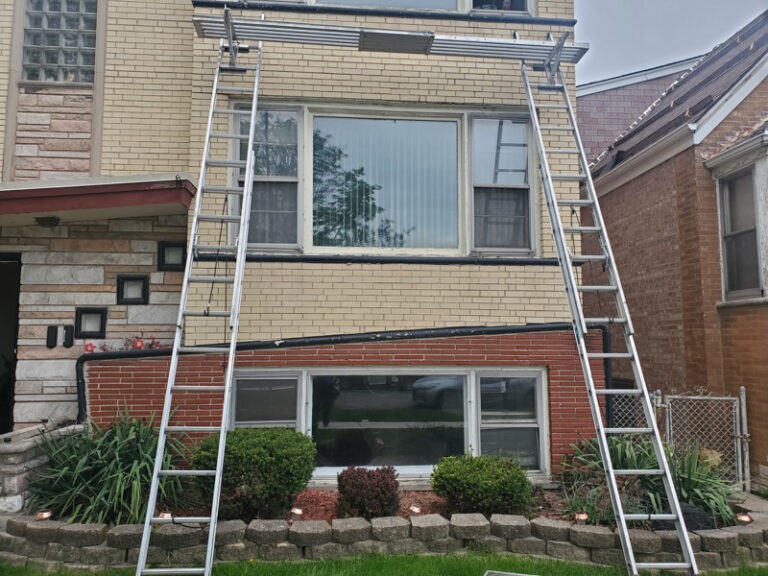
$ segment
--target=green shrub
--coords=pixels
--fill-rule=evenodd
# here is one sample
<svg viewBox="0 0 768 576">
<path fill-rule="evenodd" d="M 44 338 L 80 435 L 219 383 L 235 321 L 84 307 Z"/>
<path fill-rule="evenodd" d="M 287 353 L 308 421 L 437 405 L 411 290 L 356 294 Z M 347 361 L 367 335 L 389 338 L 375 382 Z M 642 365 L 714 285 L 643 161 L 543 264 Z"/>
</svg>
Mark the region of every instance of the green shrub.
<svg viewBox="0 0 768 576">
<path fill-rule="evenodd" d="M 396 472 L 392 466 L 372 469 L 350 466 L 338 474 L 338 490 L 337 513 L 340 517 L 351 516 L 361 516 L 367 519 L 395 515 L 399 508 L 399 485 Z"/>
<path fill-rule="evenodd" d="M 674 485 L 680 502 L 689 504 L 708 513 L 716 524 L 731 525 L 734 521 L 734 514 L 728 503 L 728 496 L 734 491 L 723 478 L 723 471 L 706 460 L 696 443 L 684 446 L 665 445 L 665 451 Z M 592 438 L 572 446 L 574 452 L 564 460 L 563 480 L 569 499 L 568 510 L 573 511 L 581 510 L 589 513 L 589 497 L 600 493 L 608 495 L 603 464 L 597 440 Z M 640 475 L 619 478 L 619 487 L 625 512 L 649 512 L 660 513 L 669 509 L 661 476 Z M 658 466 L 652 443 L 648 440 L 634 436 L 611 436 L 608 442 L 614 469 L 652 469 Z M 614 518 L 609 498 L 603 497 L 601 507 L 589 518 L 592 523 L 609 522 Z"/>
<path fill-rule="evenodd" d="M 312 475 L 316 451 L 315 445 L 310 438 L 294 430 L 285 428 L 239 428 L 227 433 L 219 517 L 223 519 L 243 519 L 246 523 L 255 518 L 276 518 L 282 516 L 290 507 L 296 495 L 305 488 Z M 193 467 L 197 469 L 215 469 L 219 439 L 218 434 L 204 438 L 192 458 Z M 213 488 L 213 478 L 199 477 L 195 480 L 204 498 L 210 499 Z"/>
<path fill-rule="evenodd" d="M 150 421 L 134 419 L 122 413 L 110 428 L 102 429 L 95 425 L 87 426 L 77 433 L 44 432 L 41 436 L 41 447 L 48 460 L 47 466 L 32 474 L 29 485 L 31 496 L 27 504 L 27 511 L 51 510 L 56 518 L 63 518 L 75 522 L 114 523 L 140 523 L 144 521 L 157 444 L 157 430 Z M 179 502 L 183 490 L 179 478 L 162 478 L 157 501 L 162 505 L 173 505 Z M 173 462 L 182 455 L 181 443 L 170 440 L 166 452 L 164 468 L 173 468 Z"/>
<path fill-rule="evenodd" d="M 445 457 L 441 459 L 432 475 L 432 488 L 435 493 L 446 498 L 449 508 L 456 512 L 480 512 L 488 516 L 493 513 L 524 513 L 532 502 L 532 491 L 530 482 L 526 473 L 514 459 L 497 456 L 477 456 L 464 455 Z"/>
</svg>

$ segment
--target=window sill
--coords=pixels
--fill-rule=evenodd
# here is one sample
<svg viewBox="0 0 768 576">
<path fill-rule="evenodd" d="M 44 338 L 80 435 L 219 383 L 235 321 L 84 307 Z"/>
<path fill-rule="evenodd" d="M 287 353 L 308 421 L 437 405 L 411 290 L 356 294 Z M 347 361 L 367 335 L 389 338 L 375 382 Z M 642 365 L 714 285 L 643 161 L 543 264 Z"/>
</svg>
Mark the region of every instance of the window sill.
<svg viewBox="0 0 768 576">
<path fill-rule="evenodd" d="M 768 297 L 764 296 L 756 296 L 718 302 L 715 306 L 719 309 L 726 309 L 735 307 L 768 305 Z"/>
</svg>

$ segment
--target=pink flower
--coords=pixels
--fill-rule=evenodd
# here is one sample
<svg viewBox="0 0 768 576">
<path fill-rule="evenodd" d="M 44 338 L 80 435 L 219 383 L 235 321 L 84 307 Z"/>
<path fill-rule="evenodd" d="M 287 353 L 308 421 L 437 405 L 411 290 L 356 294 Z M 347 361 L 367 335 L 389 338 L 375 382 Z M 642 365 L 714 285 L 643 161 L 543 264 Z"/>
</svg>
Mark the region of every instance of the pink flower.
<svg viewBox="0 0 768 576">
<path fill-rule="evenodd" d="M 87 353 L 93 353 L 96 349 L 96 348 L 95 344 L 89 342 L 84 345 L 84 351 Z"/>
<path fill-rule="evenodd" d="M 140 338 L 136 338 L 133 343 L 134 350 L 135 349 L 143 349 L 145 345 L 144 340 Z"/>
</svg>

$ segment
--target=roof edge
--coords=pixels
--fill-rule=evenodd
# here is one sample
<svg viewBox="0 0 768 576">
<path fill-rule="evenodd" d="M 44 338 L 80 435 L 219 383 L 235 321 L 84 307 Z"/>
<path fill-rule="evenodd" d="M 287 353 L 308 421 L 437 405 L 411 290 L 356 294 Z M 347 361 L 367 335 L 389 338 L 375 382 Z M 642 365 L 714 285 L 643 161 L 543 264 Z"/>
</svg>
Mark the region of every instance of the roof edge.
<svg viewBox="0 0 768 576">
<path fill-rule="evenodd" d="M 600 80 L 590 82 L 576 86 L 576 97 L 585 96 L 595 93 L 619 88 L 676 74 L 689 69 L 701 59 L 705 55 L 700 55 L 694 57 L 658 66 Z"/>
<path fill-rule="evenodd" d="M 762 148 L 768 148 L 768 129 L 746 139 L 727 149 L 705 160 L 704 163 L 705 167 L 711 170 L 719 167 L 732 161 L 756 151 Z"/>
</svg>

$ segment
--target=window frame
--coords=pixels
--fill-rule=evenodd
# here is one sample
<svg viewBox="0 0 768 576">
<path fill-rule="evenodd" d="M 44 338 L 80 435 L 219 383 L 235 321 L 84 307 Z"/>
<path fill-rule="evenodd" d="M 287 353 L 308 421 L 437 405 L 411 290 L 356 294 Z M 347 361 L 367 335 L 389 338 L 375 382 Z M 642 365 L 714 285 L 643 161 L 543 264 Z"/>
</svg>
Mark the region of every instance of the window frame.
<svg viewBox="0 0 768 576">
<path fill-rule="evenodd" d="M 286 4 L 300 4 L 311 6 L 354 9 L 365 10 L 383 10 L 415 12 L 427 12 L 453 14 L 460 13 L 473 13 L 503 15 L 508 14 L 527 16 L 535 16 L 538 0 L 525 0 L 526 6 L 524 10 L 485 9 L 473 7 L 473 0 L 456 0 L 456 9 L 395 7 L 387 6 L 386 0 L 382 0 L 379 6 L 366 6 L 356 5 L 347 0 L 338 0 L 335 2 L 332 0 L 276 0 L 277 3 Z"/>
<path fill-rule="evenodd" d="M 288 111 L 297 113 L 298 164 L 297 185 L 297 242 L 288 244 L 248 243 L 251 254 L 275 254 L 284 253 L 305 255 L 336 256 L 410 257 L 414 256 L 437 257 L 534 257 L 540 253 L 540 233 L 539 195 L 537 181 L 532 176 L 535 165 L 535 150 L 533 146 L 530 119 L 519 106 L 508 110 L 484 111 L 470 108 L 460 111 L 443 108 L 386 108 L 378 106 L 351 106 L 286 103 L 267 103 L 261 107 L 261 111 Z M 369 119 L 417 120 L 455 123 L 457 128 L 457 247 L 439 248 L 320 246 L 313 245 L 313 132 L 316 117 L 335 117 Z M 525 189 L 528 194 L 528 247 L 474 247 L 474 183 L 472 179 L 472 124 L 479 119 L 500 119 L 527 123 L 528 185 L 508 185 L 502 187 Z M 232 158 L 240 158 L 239 142 L 231 142 L 230 154 Z M 238 131 L 240 115 L 233 114 L 233 130 Z M 285 181 L 281 178 L 257 177 L 257 181 Z M 237 213 L 239 202 L 232 201 L 233 214 Z M 236 225 L 231 225 L 231 233 L 233 241 L 237 230 Z M 244 103 L 236 102 L 232 105 L 237 109 L 243 109 Z"/>
<path fill-rule="evenodd" d="M 766 267 L 761 249 L 761 239 L 765 233 L 765 225 L 761 220 L 758 189 L 758 167 L 756 162 L 745 167 L 717 175 L 717 204 L 719 219 L 719 236 L 722 292 L 723 301 L 736 302 L 747 299 L 759 298 L 765 294 L 766 282 L 764 271 Z M 740 231 L 733 233 L 728 230 L 730 221 L 728 202 L 729 191 L 728 183 L 743 177 L 747 175 L 751 176 L 753 206 L 755 214 L 755 238 L 757 253 L 757 269 L 759 283 L 758 287 L 736 290 L 729 290 L 728 281 L 728 265 L 726 239 L 730 236 L 745 231 Z"/>
<path fill-rule="evenodd" d="M 547 478 L 551 472 L 548 405 L 548 384 L 546 367 L 537 366 L 513 367 L 404 366 L 339 366 L 335 367 L 305 367 L 300 369 L 262 368 L 246 368 L 236 370 L 231 394 L 233 403 L 229 425 L 231 430 L 237 427 L 262 427 L 285 426 L 285 421 L 239 422 L 235 421 L 237 381 L 241 379 L 276 378 L 297 378 L 297 400 L 295 430 L 313 438 L 312 420 L 313 402 L 312 378 L 319 376 L 357 375 L 362 376 L 429 375 L 459 376 L 464 378 L 463 400 L 464 420 L 464 442 L 465 452 L 474 455 L 481 455 L 480 440 L 482 429 L 479 382 L 482 377 L 534 378 L 536 382 L 536 415 L 533 421 L 514 421 L 517 426 L 501 421 L 497 427 L 538 428 L 539 468 L 526 470 L 530 477 Z M 402 478 L 424 478 L 430 475 L 434 467 L 430 465 L 394 465 Z M 312 479 L 322 481 L 333 481 L 344 466 L 334 467 L 315 467 Z"/>
</svg>

